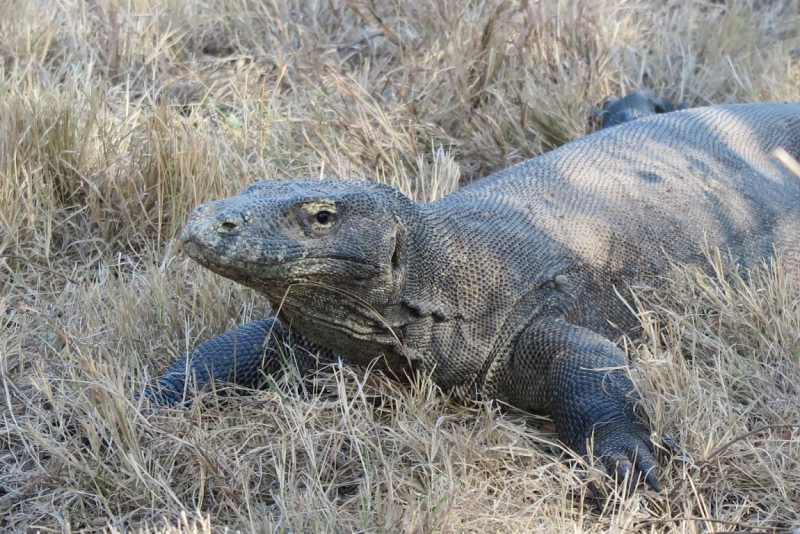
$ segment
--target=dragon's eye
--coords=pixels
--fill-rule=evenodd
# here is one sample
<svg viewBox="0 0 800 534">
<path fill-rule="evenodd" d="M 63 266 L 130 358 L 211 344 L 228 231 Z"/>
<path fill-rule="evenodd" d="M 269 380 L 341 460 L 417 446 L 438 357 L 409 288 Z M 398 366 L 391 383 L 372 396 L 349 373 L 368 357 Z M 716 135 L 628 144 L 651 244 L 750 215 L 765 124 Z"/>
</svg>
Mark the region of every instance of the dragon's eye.
<svg viewBox="0 0 800 534">
<path fill-rule="evenodd" d="M 324 211 L 319 211 L 316 215 L 316 221 L 320 224 L 324 225 L 328 223 L 330 221 L 331 217 L 331 212 L 323 210 Z"/>
<path fill-rule="evenodd" d="M 319 200 L 307 201 L 300 205 L 298 214 L 300 224 L 307 230 L 313 232 L 309 235 L 318 236 L 333 229 L 338 221 L 338 207 L 335 202 L 326 200 Z"/>
</svg>

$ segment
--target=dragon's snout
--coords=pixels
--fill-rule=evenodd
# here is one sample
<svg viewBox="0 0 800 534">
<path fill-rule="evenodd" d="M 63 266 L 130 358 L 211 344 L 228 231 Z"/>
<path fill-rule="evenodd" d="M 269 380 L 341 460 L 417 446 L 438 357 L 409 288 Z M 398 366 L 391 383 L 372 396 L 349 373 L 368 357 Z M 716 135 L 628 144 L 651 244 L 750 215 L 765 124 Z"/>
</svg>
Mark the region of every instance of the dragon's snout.
<svg viewBox="0 0 800 534">
<path fill-rule="evenodd" d="M 238 234 L 248 220 L 247 214 L 241 210 L 230 208 L 224 200 L 208 203 L 200 206 L 193 212 L 182 232 L 181 239 L 182 243 L 215 241 L 215 237 L 232 236 Z"/>
</svg>

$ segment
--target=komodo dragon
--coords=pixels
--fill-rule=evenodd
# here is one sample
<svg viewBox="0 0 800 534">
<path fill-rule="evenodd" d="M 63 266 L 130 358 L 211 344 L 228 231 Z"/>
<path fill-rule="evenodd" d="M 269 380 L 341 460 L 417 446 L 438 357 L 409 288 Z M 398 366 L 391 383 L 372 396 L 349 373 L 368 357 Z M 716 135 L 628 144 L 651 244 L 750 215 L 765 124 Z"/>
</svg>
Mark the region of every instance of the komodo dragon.
<svg viewBox="0 0 800 534">
<path fill-rule="evenodd" d="M 610 472 L 633 479 L 642 476 L 657 490 L 657 466 L 648 429 L 635 414 L 636 393 L 626 370 L 626 355 L 613 341 L 636 328 L 636 319 L 619 297 L 631 286 L 667 274 L 672 262 L 708 267 L 703 247 L 719 247 L 742 269 L 754 268 L 776 251 L 793 272 L 800 263 L 800 182 L 771 155 L 778 146 L 800 159 L 800 103 L 707 107 L 655 115 L 593 133 L 550 152 L 477 181 L 435 202 L 415 203 L 390 186 L 365 181 L 304 179 L 253 184 L 236 196 L 198 206 L 181 235 L 185 251 L 201 265 L 265 294 L 278 309 L 277 318 L 258 320 L 207 341 L 176 362 L 148 394 L 156 403 L 177 405 L 183 398 L 187 374 L 199 389 L 219 381 L 254 387 L 263 382 L 263 375 L 283 370 L 279 347 L 293 345 L 297 366 L 303 373 L 340 353 L 357 365 L 373 365 L 398 378 L 414 371 L 430 374 L 437 385 L 464 398 L 495 399 L 523 410 L 552 414 L 559 439 L 581 456 L 591 451 Z"/>
<path fill-rule="evenodd" d="M 683 102 L 676 107 L 667 99 L 655 97 L 651 92 L 644 90 L 632 93 L 621 99 L 611 96 L 603 105 L 602 109 L 595 109 L 595 118 L 605 128 L 617 125 L 651 115 L 671 112 L 677 110 L 688 109 L 688 103 Z"/>
</svg>

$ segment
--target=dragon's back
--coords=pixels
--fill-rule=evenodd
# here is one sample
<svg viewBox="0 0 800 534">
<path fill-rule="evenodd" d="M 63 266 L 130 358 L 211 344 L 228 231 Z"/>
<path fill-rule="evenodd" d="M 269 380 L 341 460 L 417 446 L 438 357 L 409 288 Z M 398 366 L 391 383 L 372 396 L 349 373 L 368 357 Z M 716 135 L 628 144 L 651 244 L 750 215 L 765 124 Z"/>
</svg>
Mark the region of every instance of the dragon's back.
<svg viewBox="0 0 800 534">
<path fill-rule="evenodd" d="M 753 104 L 707 107 L 655 116 L 591 134 L 551 152 L 478 181 L 439 202 L 443 212 L 476 204 L 493 209 L 497 220 L 516 221 L 520 229 L 525 228 L 535 243 L 544 240 L 554 244 L 554 253 L 601 270 L 616 270 L 624 264 L 637 264 L 642 274 L 659 274 L 666 259 L 693 262 L 701 261 L 704 245 L 727 250 L 739 265 L 750 268 L 777 249 L 789 265 L 800 265 L 800 181 L 773 154 L 779 147 L 800 160 L 800 103 L 785 104 Z"/>
<path fill-rule="evenodd" d="M 800 181 L 773 154 L 778 147 L 800 160 L 800 104 L 756 104 L 700 108 L 642 119 L 594 133 L 546 154 L 473 183 L 451 195 L 425 206 L 457 253 L 464 279 L 457 284 L 458 300 L 477 317 L 485 310 L 517 310 L 531 294 L 557 281 L 563 315 L 573 323 L 586 326 L 613 338 L 616 326 L 628 330 L 636 324 L 618 296 L 628 287 L 668 274 L 672 264 L 692 264 L 708 269 L 707 251 L 716 248 L 739 269 L 756 268 L 777 251 L 791 273 L 800 273 Z M 491 322 L 489 316 L 472 320 Z M 485 288 L 505 288 L 487 293 Z"/>
</svg>

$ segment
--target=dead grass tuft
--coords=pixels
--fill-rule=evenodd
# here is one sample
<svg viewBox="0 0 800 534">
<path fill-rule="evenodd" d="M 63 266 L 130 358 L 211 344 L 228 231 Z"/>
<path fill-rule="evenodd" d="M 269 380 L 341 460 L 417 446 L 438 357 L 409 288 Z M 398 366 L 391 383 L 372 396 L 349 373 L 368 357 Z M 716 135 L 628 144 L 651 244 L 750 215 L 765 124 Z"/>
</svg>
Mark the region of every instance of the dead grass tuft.
<svg viewBox="0 0 800 534">
<path fill-rule="evenodd" d="M 686 451 L 671 462 L 667 505 L 674 517 L 702 517 L 737 525 L 763 528 L 767 517 L 771 527 L 790 530 L 799 524 L 800 411 L 798 381 L 800 370 L 800 300 L 795 278 L 789 277 L 779 261 L 752 273 L 737 273 L 726 266 L 719 252 L 711 255 L 712 275 L 693 269 L 676 269 L 671 288 L 647 293 L 643 314 L 644 343 L 636 349 L 640 387 L 648 402 L 657 433 L 668 432 Z M 706 529 L 719 530 L 720 525 L 708 520 Z"/>
<path fill-rule="evenodd" d="M 535 2 L 249 1 L 8 1 L 0 3 L 0 396 L 0 526 L 9 531 L 278 532 L 625 531 L 670 532 L 749 531 L 784 532 L 800 527 L 798 481 L 798 291 L 779 269 L 742 280 L 681 272 L 668 292 L 643 292 L 645 340 L 635 347 L 636 370 L 656 432 L 672 434 L 689 456 L 671 460 L 662 476 L 663 496 L 644 491 L 596 509 L 577 473 L 560 460 L 560 452 L 537 419 L 497 412 L 490 406 L 463 408 L 441 397 L 427 380 L 403 388 L 363 370 L 338 369 L 320 379 L 321 397 L 270 390 L 242 398 L 206 398 L 206 408 L 147 414 L 135 399 L 144 382 L 197 342 L 269 311 L 261 297 L 199 269 L 181 254 L 175 238 L 191 208 L 260 179 L 326 175 L 367 178 L 393 184 L 420 201 L 439 198 L 461 185 L 590 132 L 592 110 L 607 94 L 645 88 L 693 104 L 799 99 L 798 2 L 565 1 Z"/>
</svg>

